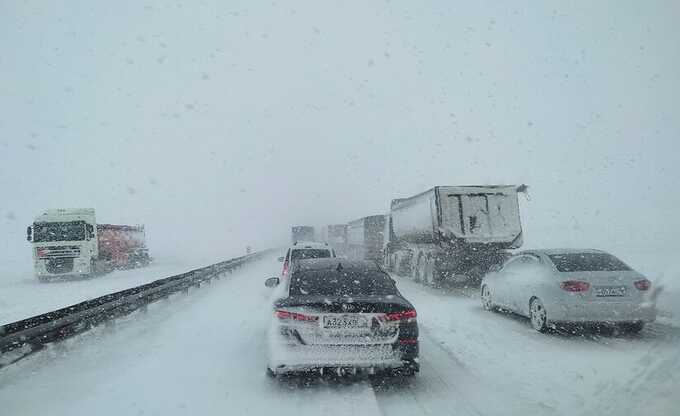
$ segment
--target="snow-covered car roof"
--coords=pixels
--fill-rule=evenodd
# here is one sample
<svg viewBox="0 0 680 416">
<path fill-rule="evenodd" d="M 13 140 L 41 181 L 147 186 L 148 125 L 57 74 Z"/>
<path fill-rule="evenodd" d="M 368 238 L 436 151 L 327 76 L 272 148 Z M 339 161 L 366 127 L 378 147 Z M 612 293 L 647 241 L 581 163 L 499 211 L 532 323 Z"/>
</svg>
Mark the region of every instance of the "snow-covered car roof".
<svg viewBox="0 0 680 416">
<path fill-rule="evenodd" d="M 323 243 L 310 241 L 298 241 L 290 247 L 291 250 L 300 249 L 330 249 L 330 247 L 327 243 Z"/>
<path fill-rule="evenodd" d="M 295 270 L 320 270 L 337 269 L 339 268 L 343 270 L 367 270 L 378 271 L 382 270 L 377 263 L 373 261 L 363 260 L 353 260 L 334 258 L 317 258 L 315 259 L 307 259 L 299 260 L 295 265 Z"/>
<path fill-rule="evenodd" d="M 541 254 L 550 255 L 563 254 L 586 253 L 606 253 L 602 250 L 586 248 L 581 249 L 577 248 L 555 248 L 553 249 L 545 249 L 523 250 L 515 253 L 515 255 L 530 254 Z"/>
</svg>

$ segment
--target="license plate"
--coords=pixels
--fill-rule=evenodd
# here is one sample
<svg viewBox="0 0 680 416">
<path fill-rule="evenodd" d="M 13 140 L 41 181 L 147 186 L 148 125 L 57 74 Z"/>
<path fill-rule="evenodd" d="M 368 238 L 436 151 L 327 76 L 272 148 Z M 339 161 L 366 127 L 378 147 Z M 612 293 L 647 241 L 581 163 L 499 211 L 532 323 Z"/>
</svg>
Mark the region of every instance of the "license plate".
<svg viewBox="0 0 680 416">
<path fill-rule="evenodd" d="M 324 328 L 331 329 L 343 329 L 364 328 L 368 327 L 368 322 L 366 318 L 361 316 L 353 315 L 341 315 L 337 316 L 323 316 L 323 324 Z"/>
<path fill-rule="evenodd" d="M 597 297 L 622 297 L 626 296 L 626 287 L 595 287 L 595 293 Z"/>
</svg>

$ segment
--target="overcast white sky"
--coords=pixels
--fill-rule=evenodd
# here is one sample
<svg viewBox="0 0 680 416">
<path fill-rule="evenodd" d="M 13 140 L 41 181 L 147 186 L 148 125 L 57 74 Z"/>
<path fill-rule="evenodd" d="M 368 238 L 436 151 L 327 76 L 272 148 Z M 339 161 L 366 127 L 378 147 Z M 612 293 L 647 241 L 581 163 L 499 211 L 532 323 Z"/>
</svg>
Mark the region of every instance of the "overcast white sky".
<svg viewBox="0 0 680 416">
<path fill-rule="evenodd" d="M 434 185 L 528 183 L 532 200 L 522 202 L 527 245 L 602 246 L 616 240 L 667 241 L 680 227 L 678 218 L 680 55 L 680 3 L 673 1 L 483 2 L 421 1 L 354 2 L 154 1 L 0 1 L 0 261 L 30 265 L 30 251 L 23 234 L 34 216 L 51 207 L 94 207 L 101 222 L 147 224 L 151 250 L 158 256 L 221 258 L 244 252 L 246 243 L 260 248 L 287 241 L 290 224 L 343 222 L 388 210 L 390 199 L 414 194 Z"/>
</svg>

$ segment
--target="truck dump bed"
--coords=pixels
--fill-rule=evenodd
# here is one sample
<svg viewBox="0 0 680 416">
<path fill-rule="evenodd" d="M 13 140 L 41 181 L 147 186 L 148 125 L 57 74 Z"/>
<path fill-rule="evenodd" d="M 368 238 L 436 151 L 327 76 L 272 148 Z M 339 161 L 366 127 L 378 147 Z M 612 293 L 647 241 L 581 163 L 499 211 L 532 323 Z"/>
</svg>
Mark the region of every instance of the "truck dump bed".
<svg viewBox="0 0 680 416">
<path fill-rule="evenodd" d="M 481 244 L 498 244 L 510 248 L 520 247 L 522 233 L 516 187 L 505 185 L 492 185 L 490 186 L 438 186 L 413 197 L 393 200 L 391 206 L 392 231 L 396 238 L 415 243 L 437 243 L 441 242 Z"/>
</svg>

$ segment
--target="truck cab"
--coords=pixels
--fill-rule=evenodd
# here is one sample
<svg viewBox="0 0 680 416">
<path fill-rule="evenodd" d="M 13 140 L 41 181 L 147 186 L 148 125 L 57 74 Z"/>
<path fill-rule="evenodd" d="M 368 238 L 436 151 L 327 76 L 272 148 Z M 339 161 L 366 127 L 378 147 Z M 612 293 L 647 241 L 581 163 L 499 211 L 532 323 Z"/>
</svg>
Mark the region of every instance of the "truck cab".
<svg viewBox="0 0 680 416">
<path fill-rule="evenodd" d="M 98 256 L 98 245 L 96 233 L 95 209 L 59 209 L 49 210 L 35 218 L 34 223 L 27 228 L 27 240 L 32 243 L 35 275 L 42 280 L 46 280 L 50 277 L 88 275 L 95 271 L 95 260 Z"/>
</svg>

